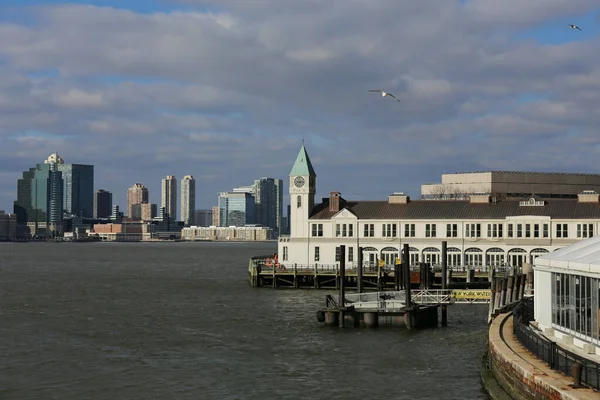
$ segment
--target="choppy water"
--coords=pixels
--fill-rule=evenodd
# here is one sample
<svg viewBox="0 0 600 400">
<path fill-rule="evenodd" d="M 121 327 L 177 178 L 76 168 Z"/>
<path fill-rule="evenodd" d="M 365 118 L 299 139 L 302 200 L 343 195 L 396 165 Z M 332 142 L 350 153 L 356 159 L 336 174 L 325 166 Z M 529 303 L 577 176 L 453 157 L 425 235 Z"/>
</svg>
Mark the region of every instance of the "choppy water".
<svg viewBox="0 0 600 400">
<path fill-rule="evenodd" d="M 479 361 L 485 345 L 486 305 L 454 305 L 449 308 L 449 327 L 419 331 L 383 328 L 377 330 L 328 328 L 318 323 L 315 312 L 328 292 L 254 289 L 247 284 L 247 266 L 249 256 L 272 253 L 277 249 L 274 243 L 137 243 L 133 244 L 27 243 L 22 244 L 0 243 L 0 399 L 267 399 L 485 399 L 479 379 Z"/>
</svg>

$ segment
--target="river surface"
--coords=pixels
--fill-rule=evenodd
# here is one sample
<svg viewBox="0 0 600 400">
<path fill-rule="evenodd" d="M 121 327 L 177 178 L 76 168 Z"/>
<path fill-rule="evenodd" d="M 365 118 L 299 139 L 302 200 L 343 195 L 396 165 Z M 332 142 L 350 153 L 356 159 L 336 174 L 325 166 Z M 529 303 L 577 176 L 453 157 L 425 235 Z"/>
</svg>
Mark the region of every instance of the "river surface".
<svg viewBox="0 0 600 400">
<path fill-rule="evenodd" d="M 480 359 L 485 347 L 487 305 L 453 305 L 449 307 L 448 327 L 418 331 L 395 328 L 363 329 L 326 327 L 317 321 L 316 312 L 328 291 L 255 289 L 249 286 L 247 278 L 248 257 L 276 252 L 276 243 L 0 243 L 0 399 L 120 400 L 125 399 L 442 399 L 488 399 L 480 388 Z"/>
</svg>

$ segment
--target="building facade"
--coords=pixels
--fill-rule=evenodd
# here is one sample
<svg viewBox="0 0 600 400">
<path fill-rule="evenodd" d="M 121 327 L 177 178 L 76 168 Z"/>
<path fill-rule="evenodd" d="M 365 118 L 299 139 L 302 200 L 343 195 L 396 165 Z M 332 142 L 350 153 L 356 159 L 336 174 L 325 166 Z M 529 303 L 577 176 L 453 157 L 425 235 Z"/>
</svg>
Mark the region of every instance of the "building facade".
<svg viewBox="0 0 600 400">
<path fill-rule="evenodd" d="M 94 211 L 94 165 L 70 164 L 65 164 L 64 161 L 57 164 L 58 170 L 62 172 L 64 192 L 63 197 L 63 205 L 65 213 L 69 215 L 74 215 L 92 219 Z"/>
<path fill-rule="evenodd" d="M 509 199 L 519 199 L 535 193 L 538 198 L 576 198 L 578 194 L 585 190 L 593 190 L 600 193 L 600 174 L 565 173 L 508 171 L 484 171 L 482 172 L 467 172 L 442 175 L 441 183 L 431 184 L 425 184 L 421 186 L 421 199 L 428 200 L 440 200 L 457 199 L 468 200 L 472 194 L 487 194 L 500 200 Z"/>
<path fill-rule="evenodd" d="M 94 195 L 93 218 L 96 219 L 100 218 L 101 219 L 110 217 L 112 210 L 112 193 L 108 191 L 103 189 L 99 189 Z"/>
<path fill-rule="evenodd" d="M 181 203 L 180 207 L 181 211 L 180 220 L 183 221 L 185 226 L 195 225 L 195 215 L 196 193 L 195 180 L 192 175 L 187 175 L 182 178 L 181 183 Z"/>
<path fill-rule="evenodd" d="M 141 221 L 149 221 L 157 217 L 158 213 L 158 209 L 157 204 L 149 203 L 142 203 L 140 206 Z"/>
<path fill-rule="evenodd" d="M 202 227 L 219 226 L 213 223 L 213 211 L 214 210 L 211 209 L 207 210 L 196 210 L 195 213 L 195 226 Z"/>
<path fill-rule="evenodd" d="M 283 184 L 281 179 L 263 177 L 254 181 L 254 192 L 256 208 L 256 224 L 271 228 L 277 236 L 281 228 L 282 212 L 283 207 L 282 188 Z"/>
<path fill-rule="evenodd" d="M 251 193 L 239 191 L 241 192 L 222 192 L 219 196 L 219 221 L 221 227 L 235 226 L 240 227 L 247 225 L 255 224 L 255 198 Z"/>
<path fill-rule="evenodd" d="M 560 344 L 574 345 L 583 349 L 586 354 L 600 354 L 600 235 L 563 248 L 535 260 L 534 273 L 534 315 L 537 326 L 547 337 L 551 337 Z"/>
<path fill-rule="evenodd" d="M 161 207 L 165 209 L 165 213 L 170 217 L 174 219 L 177 217 L 177 180 L 175 176 L 171 175 L 167 175 L 161 182 Z"/>
<path fill-rule="evenodd" d="M 16 214 L 9 214 L 2 210 L 0 210 L 0 241 L 11 241 L 16 240 L 17 236 L 17 218 Z"/>
<path fill-rule="evenodd" d="M 374 264 L 380 261 L 392 266 L 397 258 L 402 258 L 401 249 L 406 242 L 410 247 L 410 263 L 427 262 L 438 265 L 441 261 L 441 241 L 447 241 L 448 265 L 452 267 L 470 266 L 474 268 L 485 268 L 497 266 L 517 266 L 525 262 L 531 263 L 537 257 L 596 234 L 600 228 L 600 196 L 594 191 L 583 191 L 574 199 L 543 199 L 533 196 L 520 200 L 498 200 L 489 195 L 470 195 L 469 200 L 413 201 L 404 193 L 395 193 L 389 196 L 387 201 L 347 201 L 337 192 L 333 192 L 319 204 L 315 204 L 316 174 L 303 145 L 290 174 L 290 235 L 280 237 L 278 247 L 279 259 L 282 264 L 315 265 L 336 265 L 336 249 L 342 245 L 346 246 L 346 266 L 356 266 L 358 251 L 362 249 L 363 262 Z"/>
<path fill-rule="evenodd" d="M 214 227 L 216 226 L 204 227 L 193 226 L 191 227 L 186 227 L 181 230 L 181 236 L 182 240 L 193 241 L 209 240 L 214 241 L 261 241 L 272 240 L 274 237 L 272 229 L 260 226 L 253 226 L 237 227 L 233 226 L 227 227 Z"/>
<path fill-rule="evenodd" d="M 141 208 L 136 206 L 134 211 L 134 205 L 139 204 L 148 203 L 149 199 L 149 194 L 148 190 L 145 186 L 140 183 L 135 183 L 132 187 L 128 188 L 127 197 L 127 216 L 130 218 L 134 218 L 134 214 L 136 213 L 138 208 L 140 208 L 138 219 L 141 217 Z"/>
<path fill-rule="evenodd" d="M 213 206 L 212 209 L 212 226 L 216 226 L 217 227 L 221 226 L 220 223 L 220 214 L 221 214 L 219 206 Z"/>
<path fill-rule="evenodd" d="M 14 203 L 14 212 L 17 216 L 17 222 L 21 229 L 19 229 L 20 235 L 27 236 L 56 236 L 62 234 L 63 208 L 63 183 L 62 174 L 57 168 L 58 163 L 51 157 L 43 164 L 39 164 L 35 167 L 23 172 L 23 177 L 17 181 L 17 199 Z"/>
</svg>

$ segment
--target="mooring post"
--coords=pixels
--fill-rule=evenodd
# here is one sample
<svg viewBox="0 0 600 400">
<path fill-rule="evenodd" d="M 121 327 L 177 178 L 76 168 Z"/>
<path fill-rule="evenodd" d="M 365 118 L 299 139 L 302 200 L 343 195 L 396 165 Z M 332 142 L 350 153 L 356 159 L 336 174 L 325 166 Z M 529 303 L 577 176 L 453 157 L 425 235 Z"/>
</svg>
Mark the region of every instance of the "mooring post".
<svg viewBox="0 0 600 400">
<path fill-rule="evenodd" d="M 395 290 L 398 291 L 399 291 L 400 287 L 400 266 L 397 261 L 398 260 L 394 260 L 394 278 Z"/>
<path fill-rule="evenodd" d="M 505 305 L 510 304 L 512 303 L 513 289 L 514 288 L 515 276 L 513 275 L 509 275 L 507 279 L 506 297 L 505 304 Z"/>
<path fill-rule="evenodd" d="M 447 241 L 442 241 L 441 255 L 442 259 L 442 274 L 441 278 L 442 290 L 447 290 Z M 442 317 L 442 326 L 447 326 L 447 305 L 443 303 L 441 307 Z"/>
<path fill-rule="evenodd" d="M 340 309 L 339 322 L 339 327 L 343 328 L 344 326 L 345 312 L 344 307 L 345 309 L 345 261 L 346 257 L 345 252 L 345 246 L 343 244 L 340 248 L 339 273 L 339 280 L 340 278 L 339 287 L 339 297 L 340 295 L 339 302 Z"/>
<path fill-rule="evenodd" d="M 358 255 L 357 260 L 358 264 L 357 269 L 357 289 L 358 293 L 362 293 L 363 289 L 363 249 L 362 247 L 358 247 Z"/>
<path fill-rule="evenodd" d="M 496 287 L 495 270 L 492 266 L 492 268 L 490 271 L 489 279 L 490 281 L 490 298 L 488 314 L 488 322 L 490 321 L 492 316 L 493 316 L 495 309 L 496 291 Z"/>
<path fill-rule="evenodd" d="M 299 285 L 297 277 L 297 263 L 294 263 L 294 279 L 293 277 L 294 287 L 296 289 L 298 289 Z"/>
<path fill-rule="evenodd" d="M 409 244 L 403 244 L 403 252 L 404 256 L 403 260 L 404 276 L 406 294 L 405 297 L 406 303 L 406 307 L 411 307 L 412 303 L 411 294 L 410 271 L 409 258 L 410 260 L 409 253 Z"/>
</svg>

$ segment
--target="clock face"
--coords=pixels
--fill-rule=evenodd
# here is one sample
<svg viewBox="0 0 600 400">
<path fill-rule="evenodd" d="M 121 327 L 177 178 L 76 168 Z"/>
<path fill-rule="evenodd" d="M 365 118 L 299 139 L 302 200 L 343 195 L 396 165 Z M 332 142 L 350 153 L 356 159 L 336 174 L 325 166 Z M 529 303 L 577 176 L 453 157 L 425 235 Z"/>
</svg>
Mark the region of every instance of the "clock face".
<svg viewBox="0 0 600 400">
<path fill-rule="evenodd" d="M 301 188 L 305 183 L 305 179 L 303 177 L 299 176 L 294 179 L 294 185 L 299 188 Z"/>
</svg>

